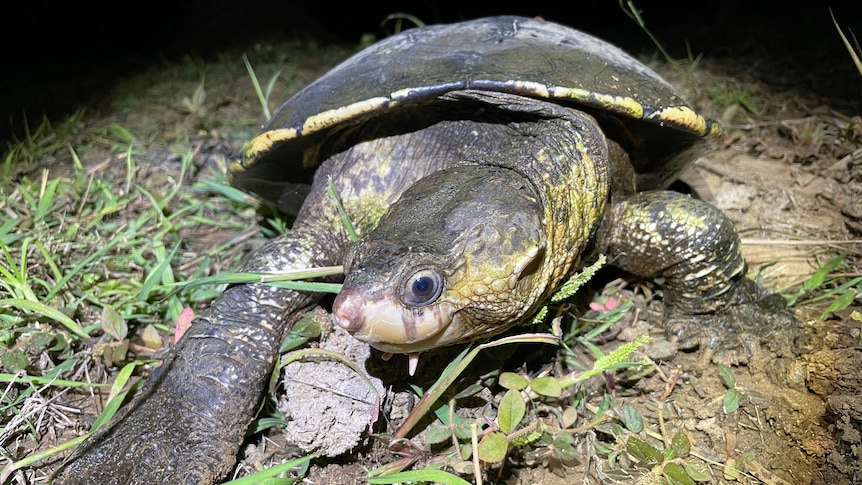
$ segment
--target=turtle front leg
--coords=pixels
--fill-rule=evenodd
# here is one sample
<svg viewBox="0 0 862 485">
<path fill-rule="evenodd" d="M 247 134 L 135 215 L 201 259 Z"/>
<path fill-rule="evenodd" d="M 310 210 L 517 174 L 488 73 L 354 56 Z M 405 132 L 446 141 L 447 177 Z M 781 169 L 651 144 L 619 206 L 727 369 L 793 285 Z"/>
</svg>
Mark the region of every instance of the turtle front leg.
<svg viewBox="0 0 862 485">
<path fill-rule="evenodd" d="M 762 341 L 772 348 L 782 349 L 791 343 L 796 329 L 796 319 L 781 296 L 767 291 L 745 276 L 746 265 L 740 249 L 740 241 L 731 221 L 718 209 L 702 201 L 671 191 L 643 192 L 610 207 L 599 234 L 600 248 L 615 265 L 638 276 L 663 278 L 664 322 L 669 335 L 682 348 L 702 347 L 709 350 L 713 360 L 725 363 L 745 363 Z"/>
<path fill-rule="evenodd" d="M 212 484 L 224 477 L 234 465 L 245 434 L 256 413 L 284 335 L 303 310 L 318 299 L 316 295 L 296 292 L 265 285 L 250 284 L 231 287 L 201 314 L 152 375 L 141 393 L 105 428 L 87 440 L 53 482 L 58 485 L 79 484 Z M 328 262 L 319 238 L 293 233 L 271 242 L 256 253 L 244 270 L 255 271 L 302 268 Z"/>
</svg>

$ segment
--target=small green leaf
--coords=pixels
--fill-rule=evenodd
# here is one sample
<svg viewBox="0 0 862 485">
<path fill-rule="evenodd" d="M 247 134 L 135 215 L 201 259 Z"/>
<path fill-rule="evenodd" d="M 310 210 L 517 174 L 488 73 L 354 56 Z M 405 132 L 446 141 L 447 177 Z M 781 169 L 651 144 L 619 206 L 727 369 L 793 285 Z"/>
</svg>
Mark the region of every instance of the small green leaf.
<svg viewBox="0 0 862 485">
<path fill-rule="evenodd" d="M 848 288 L 825 309 L 823 313 L 819 316 L 819 320 L 824 321 L 835 313 L 844 309 L 851 305 L 854 301 L 856 297 L 857 291 L 855 288 Z"/>
<path fill-rule="evenodd" d="M 497 463 L 504 460 L 508 449 L 508 442 L 505 435 L 499 432 L 491 432 L 483 437 L 478 446 L 478 455 L 479 459 L 487 463 Z"/>
<path fill-rule="evenodd" d="M 733 389 L 729 389 L 725 394 L 722 402 L 723 410 L 725 414 L 730 414 L 736 411 L 739 407 L 740 400 L 741 396 L 737 391 Z"/>
<path fill-rule="evenodd" d="M 738 479 L 742 472 L 740 469 L 736 459 L 731 457 L 727 459 L 723 470 L 724 478 L 728 480 L 734 480 Z"/>
<path fill-rule="evenodd" d="M 574 460 L 577 456 L 577 451 L 574 446 L 574 438 L 571 434 L 563 432 L 558 434 L 554 440 L 553 445 L 556 450 L 558 455 L 562 460 L 567 461 Z"/>
<path fill-rule="evenodd" d="M 532 390 L 536 392 L 537 394 L 550 397 L 559 397 L 562 393 L 562 388 L 558 379 L 552 376 L 547 376 L 538 378 L 532 380 L 530 384 Z"/>
<path fill-rule="evenodd" d="M 579 415 L 577 407 L 573 406 L 569 406 L 564 409 L 562 416 L 562 426 L 564 429 L 572 426 L 577 420 Z"/>
<path fill-rule="evenodd" d="M 662 462 L 663 456 L 659 450 L 631 435 L 627 440 L 626 451 L 647 466 L 653 466 Z"/>
<path fill-rule="evenodd" d="M 637 433 L 641 432 L 644 428 L 644 422 L 642 417 L 634 406 L 629 403 L 625 403 L 623 407 L 623 415 L 626 428 L 631 431 Z"/>
<path fill-rule="evenodd" d="M 309 311 L 304 314 L 294 325 L 290 330 L 281 345 L 279 352 L 283 354 L 295 349 L 302 347 L 310 340 L 318 338 L 321 334 L 321 323 L 317 320 L 313 311 Z"/>
<path fill-rule="evenodd" d="M 519 374 L 511 372 L 503 372 L 499 378 L 499 385 L 504 388 L 510 390 L 523 390 L 529 385 L 529 381 L 524 377 Z"/>
<path fill-rule="evenodd" d="M 667 478 L 671 485 L 696 485 L 695 481 L 690 478 L 683 467 L 677 463 L 671 462 L 664 465 L 664 477 Z"/>
<path fill-rule="evenodd" d="M 25 370 L 28 364 L 28 360 L 23 351 L 10 351 L 2 354 L 0 361 L 10 372 L 15 373 Z"/>
<path fill-rule="evenodd" d="M 690 442 L 686 434 L 682 431 L 678 431 L 672 438 L 670 446 L 674 451 L 677 456 L 683 458 L 687 456 L 690 452 L 691 447 Z"/>
<path fill-rule="evenodd" d="M 815 272 L 803 285 L 803 291 L 807 292 L 821 286 L 831 271 L 839 265 L 845 258 L 848 253 L 844 252 L 831 260 Z"/>
<path fill-rule="evenodd" d="M 676 454 L 675 450 L 671 447 L 666 447 L 668 448 L 663 449 L 663 462 L 668 462 L 676 458 Z"/>
<path fill-rule="evenodd" d="M 246 476 L 228 482 L 224 482 L 224 485 L 249 485 L 265 483 L 265 480 L 276 475 L 287 472 L 294 468 L 300 468 L 294 473 L 301 478 L 307 473 L 309 462 L 316 456 L 310 455 L 305 457 L 296 459 Z M 370 478 L 368 483 L 375 483 Z M 378 483 L 394 483 L 392 482 L 375 482 Z"/>
<path fill-rule="evenodd" d="M 456 423 L 454 427 L 454 433 L 456 437 L 460 440 L 470 440 L 472 436 L 471 423 L 465 420 L 460 422 Z"/>
<path fill-rule="evenodd" d="M 113 347 L 110 358 L 110 363 L 113 365 L 118 365 L 125 361 L 127 356 L 129 345 L 129 340 L 124 340 L 116 343 Z"/>
<path fill-rule="evenodd" d="M 731 389 L 736 387 L 735 379 L 730 368 L 723 364 L 718 364 L 719 373 L 726 388 Z"/>
<path fill-rule="evenodd" d="M 158 349 L 162 348 L 163 344 L 161 337 L 156 328 L 151 324 L 149 324 L 142 330 L 141 335 L 142 341 L 144 342 L 145 346 L 151 349 Z"/>
<path fill-rule="evenodd" d="M 616 461 L 618 453 L 615 451 L 610 451 L 612 452 L 608 453 L 607 459 L 609 468 L 612 470 L 614 469 L 616 465 Z"/>
<path fill-rule="evenodd" d="M 612 422 L 605 422 L 597 425 L 597 430 L 598 430 L 604 433 L 609 434 L 617 438 L 621 438 L 628 434 L 628 433 L 623 427 L 616 423 Z M 596 419 L 599 417 L 597 414 Z"/>
<path fill-rule="evenodd" d="M 70 343 L 64 334 L 58 333 L 54 335 L 53 343 L 48 350 L 52 352 L 64 352 L 70 349 Z"/>
<path fill-rule="evenodd" d="M 611 404 L 610 400 L 610 396 L 606 393 L 604 394 L 600 403 L 595 413 L 595 417 L 598 418 L 605 414 L 610 408 Z"/>
<path fill-rule="evenodd" d="M 449 427 L 441 424 L 432 424 L 427 428 L 426 432 L 425 439 L 428 444 L 436 444 L 441 443 L 449 439 L 451 435 L 451 431 Z"/>
<path fill-rule="evenodd" d="M 690 477 L 696 481 L 700 482 L 704 482 L 708 481 L 712 478 L 707 467 L 699 462 L 687 462 L 683 464 L 683 466 Z"/>
<path fill-rule="evenodd" d="M 526 412 L 526 404 L 519 390 L 508 390 L 503 397 L 499 405 L 497 419 L 497 423 L 503 433 L 511 433 L 519 424 L 524 417 Z"/>
<path fill-rule="evenodd" d="M 104 305 L 101 317 L 101 329 L 112 336 L 115 340 L 120 341 L 124 340 L 128 333 L 128 328 L 124 319 L 111 305 Z"/>
<path fill-rule="evenodd" d="M 597 441 L 595 444 L 596 449 L 601 453 L 607 454 L 611 454 L 615 452 L 615 448 L 614 447 Z"/>
</svg>

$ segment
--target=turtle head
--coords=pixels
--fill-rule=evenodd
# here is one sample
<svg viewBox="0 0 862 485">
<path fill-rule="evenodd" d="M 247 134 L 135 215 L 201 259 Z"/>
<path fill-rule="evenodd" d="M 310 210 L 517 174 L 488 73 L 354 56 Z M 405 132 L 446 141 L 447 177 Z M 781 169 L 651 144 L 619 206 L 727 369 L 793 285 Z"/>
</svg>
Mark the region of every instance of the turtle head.
<svg viewBox="0 0 862 485">
<path fill-rule="evenodd" d="M 541 205 L 531 186 L 511 170 L 480 166 L 465 166 L 443 170 L 421 180 L 405 192 L 383 217 L 377 227 L 349 249 L 344 264 L 346 276 L 342 290 L 333 304 L 333 320 L 358 338 L 385 352 L 413 354 L 442 346 L 473 340 L 501 332 L 518 322 L 532 310 L 545 292 L 543 280 L 544 244 Z"/>
<path fill-rule="evenodd" d="M 452 299 L 447 287 L 451 273 L 441 266 L 441 256 L 421 247 L 377 240 L 365 240 L 353 246 L 349 258 L 350 262 L 345 265 L 346 277 L 344 285 L 333 305 L 334 321 L 360 339 L 385 352 L 400 353 L 418 352 L 444 344 L 446 340 L 459 340 L 456 336 L 447 335 L 449 331 L 458 327 L 462 317 L 458 310 L 458 303 Z"/>
</svg>

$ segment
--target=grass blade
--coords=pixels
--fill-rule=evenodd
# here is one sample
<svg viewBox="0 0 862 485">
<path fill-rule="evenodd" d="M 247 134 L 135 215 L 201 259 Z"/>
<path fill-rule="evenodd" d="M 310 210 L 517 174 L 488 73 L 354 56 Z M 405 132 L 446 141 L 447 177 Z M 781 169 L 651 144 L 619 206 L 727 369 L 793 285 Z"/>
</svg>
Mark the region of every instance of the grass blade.
<svg viewBox="0 0 862 485">
<path fill-rule="evenodd" d="M 6 466 L 0 474 L 0 483 L 6 483 L 13 472 L 22 468 L 29 466 L 53 455 L 76 447 L 89 437 L 88 433 L 81 436 L 65 442 L 58 446 L 38 453 L 35 453 L 17 462 L 11 463 Z"/>
<path fill-rule="evenodd" d="M 860 60 L 859 54 L 858 54 L 845 35 L 834 16 L 834 14 L 830 8 L 830 13 L 833 22 L 837 30 L 842 41 L 847 49 L 849 54 L 855 65 L 861 76 L 862 74 L 862 60 Z M 858 49 L 858 43 L 857 46 Z"/>
<path fill-rule="evenodd" d="M 130 362 L 122 368 L 111 388 L 109 402 L 91 426 L 90 434 L 96 431 L 112 419 L 121 406 L 129 392 L 137 386 L 141 386 L 143 381 L 138 381 L 138 383 L 127 390 L 122 391 L 129 379 L 133 370 L 142 362 Z"/>
<path fill-rule="evenodd" d="M 52 299 L 57 295 L 64 285 L 80 272 L 93 261 L 101 257 L 107 252 L 126 238 L 126 234 L 118 234 L 117 236 L 82 260 L 58 282 L 54 286 L 49 293 L 45 296 L 44 300 L 48 301 Z M 132 228 L 133 233 L 137 231 L 137 228 Z"/>
<path fill-rule="evenodd" d="M 162 277 L 166 270 L 170 265 L 174 258 L 180 246 L 180 242 L 177 242 L 169 254 L 165 257 L 161 258 L 156 267 L 146 277 L 138 296 L 138 301 L 141 302 L 147 301 L 148 298 L 153 289 L 162 281 Z M 162 251 L 154 251 L 158 254 L 163 253 L 163 246 L 161 247 Z"/>
<path fill-rule="evenodd" d="M 419 482 L 424 483 L 437 483 L 449 485 L 470 485 L 470 482 L 450 473 L 440 470 L 434 470 L 424 469 L 422 470 L 406 471 L 390 475 L 368 478 L 368 483 L 372 485 Z"/>
<path fill-rule="evenodd" d="M 6 307 L 10 306 L 23 310 L 39 314 L 60 323 L 73 333 L 82 338 L 88 338 L 89 336 L 85 330 L 76 322 L 60 311 L 39 302 L 15 298 L 6 299 L 0 300 L 0 307 Z"/>
<path fill-rule="evenodd" d="M 271 117 L 271 113 L 267 101 L 266 96 L 261 88 L 260 84 L 247 55 L 243 52 L 242 58 L 261 106 L 264 118 L 264 120 L 269 120 Z"/>
<path fill-rule="evenodd" d="M 286 472 L 293 468 L 301 467 L 298 474 L 301 478 L 307 471 L 310 460 L 314 458 L 314 454 L 305 457 L 299 458 L 247 476 L 226 482 L 222 485 L 256 485 L 262 483 L 266 479 L 271 478 L 278 474 Z"/>
<path fill-rule="evenodd" d="M 339 266 L 325 267 L 277 272 L 258 273 L 254 272 L 236 272 L 222 273 L 207 277 L 198 278 L 194 280 L 179 284 L 181 290 L 195 286 L 206 285 L 247 284 L 257 283 L 270 284 L 280 287 L 300 291 L 330 292 L 337 293 L 342 285 L 335 283 L 297 281 L 306 279 L 338 275 L 343 273 L 343 268 Z"/>
</svg>

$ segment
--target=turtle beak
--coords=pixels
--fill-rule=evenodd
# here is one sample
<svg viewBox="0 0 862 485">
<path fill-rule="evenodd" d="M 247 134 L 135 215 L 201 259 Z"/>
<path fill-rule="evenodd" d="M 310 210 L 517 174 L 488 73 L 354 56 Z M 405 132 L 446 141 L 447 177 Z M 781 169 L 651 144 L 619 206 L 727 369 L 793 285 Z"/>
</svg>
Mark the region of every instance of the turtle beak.
<svg viewBox="0 0 862 485">
<path fill-rule="evenodd" d="M 354 334 L 363 328 L 365 317 L 363 313 L 365 309 L 365 301 L 359 291 L 351 289 L 341 291 L 333 304 L 332 317 L 335 324 Z M 419 352 L 410 352 L 408 355 L 408 370 L 410 376 L 414 375 L 418 364 Z M 384 353 L 384 359 L 387 360 L 391 353 Z"/>
<path fill-rule="evenodd" d="M 388 296 L 373 298 L 360 288 L 343 288 L 333 303 L 332 312 L 334 322 L 349 332 L 356 338 L 369 343 L 380 350 L 389 351 L 392 346 L 396 352 L 404 352 L 409 350 L 402 349 L 403 345 L 416 341 L 416 337 L 412 321 L 405 321 L 404 308 Z"/>
<path fill-rule="evenodd" d="M 363 341 L 384 352 L 410 354 L 458 342 L 460 326 L 450 327 L 456 309 L 451 305 L 433 305 L 419 310 L 405 307 L 393 295 L 371 296 L 363 288 L 349 287 L 341 290 L 332 305 L 332 319 L 334 323 L 348 331 L 354 338 Z M 446 330 L 455 330 L 455 336 L 448 334 Z"/>
</svg>

